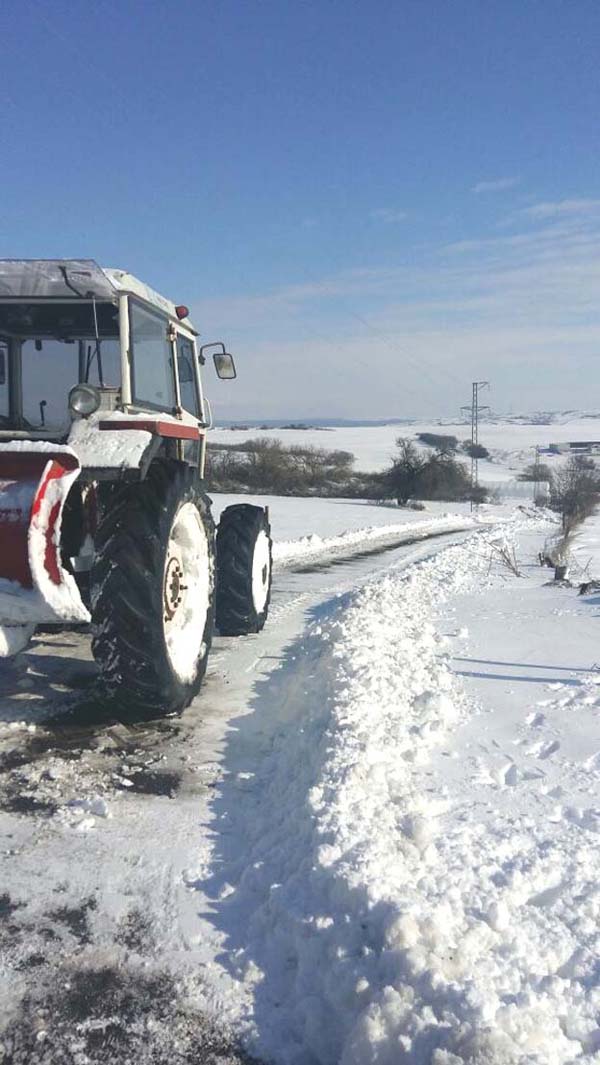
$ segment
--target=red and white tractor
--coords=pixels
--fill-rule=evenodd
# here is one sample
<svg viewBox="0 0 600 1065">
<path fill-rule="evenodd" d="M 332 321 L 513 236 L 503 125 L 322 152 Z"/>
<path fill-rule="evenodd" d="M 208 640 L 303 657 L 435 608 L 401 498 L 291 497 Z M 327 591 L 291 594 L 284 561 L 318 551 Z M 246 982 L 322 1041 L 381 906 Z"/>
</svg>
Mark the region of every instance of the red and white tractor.
<svg viewBox="0 0 600 1065">
<path fill-rule="evenodd" d="M 267 511 L 245 503 L 225 509 L 216 532 L 203 482 L 207 430 L 211 423 L 210 408 L 202 392 L 200 369 L 210 348 L 219 378 L 236 376 L 233 360 L 221 343 L 200 347 L 186 307 L 172 303 L 123 270 L 101 268 L 92 260 L 0 260 L 0 656 L 11 656 L 24 648 L 37 627 L 91 623 L 93 653 L 107 689 L 120 703 L 150 714 L 183 709 L 198 691 L 205 669 L 215 625 L 223 636 L 258 632 L 266 622 L 271 590 L 271 540 Z"/>
</svg>

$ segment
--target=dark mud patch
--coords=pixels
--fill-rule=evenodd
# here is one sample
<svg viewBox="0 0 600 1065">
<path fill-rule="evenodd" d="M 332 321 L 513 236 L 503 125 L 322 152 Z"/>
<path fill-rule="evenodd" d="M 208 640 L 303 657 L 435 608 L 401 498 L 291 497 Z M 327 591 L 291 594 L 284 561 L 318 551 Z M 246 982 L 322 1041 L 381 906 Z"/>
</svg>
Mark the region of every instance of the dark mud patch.
<svg viewBox="0 0 600 1065">
<path fill-rule="evenodd" d="M 50 817 L 57 811 L 58 805 L 51 801 L 43 799 L 39 799 L 34 796 L 12 792 L 9 794 L 0 798 L 0 809 L 12 813 L 25 815 L 38 814 L 45 814 Z"/>
<path fill-rule="evenodd" d="M 4 921 L 10 918 L 14 912 L 24 907 L 25 904 L 20 902 L 14 902 L 9 894 L 7 892 L 0 894 L 0 921 Z"/>
<path fill-rule="evenodd" d="M 70 966 L 54 971 L 52 985 L 43 992 L 32 993 L 22 1002 L 20 1015 L 14 1018 L 0 1036 L 4 1053 L 0 1058 L 2 1065 L 79 1065 L 82 1061 L 92 1065 L 123 1065 L 134 1062 L 138 1065 L 260 1065 L 241 1050 L 232 1035 L 186 1002 L 185 990 L 163 971 L 153 974 L 132 968 Z"/>
<path fill-rule="evenodd" d="M 6 751 L 0 754 L 0 776 L 34 763 L 44 758 L 48 753 L 67 761 L 75 761 L 81 757 L 81 747 L 74 742 L 70 743 L 61 742 L 56 733 L 48 732 L 46 733 L 39 733 L 34 737 L 25 739 L 18 748 Z"/>
<path fill-rule="evenodd" d="M 126 779 L 130 782 L 129 786 L 121 785 L 123 790 L 148 795 L 174 797 L 181 786 L 181 774 L 174 771 L 142 769 L 132 772 L 128 772 Z"/>
<path fill-rule="evenodd" d="M 89 914 L 96 910 L 97 904 L 95 898 L 91 897 L 82 902 L 79 906 L 64 906 L 49 912 L 48 917 L 66 927 L 73 936 L 81 944 L 87 944 L 91 942 L 91 934 L 89 922 Z"/>
<path fill-rule="evenodd" d="M 0 895 L 0 948 L 3 952 L 9 950 L 21 941 L 22 930 L 21 926 L 13 920 L 15 913 L 24 907 L 23 903 L 14 902 L 8 893 L 4 893 Z"/>
<path fill-rule="evenodd" d="M 19 736 L 18 745 L 0 753 L 0 777 L 41 761 L 48 756 L 67 762 L 79 761 L 84 752 L 91 751 L 104 755 L 131 754 L 140 751 L 152 751 L 178 736 L 181 727 L 178 721 L 166 721 L 140 722 L 129 719 L 126 715 L 116 717 L 104 708 L 100 723 L 100 712 L 92 720 L 77 708 L 46 719 L 34 735 Z"/>
<path fill-rule="evenodd" d="M 18 972 L 23 972 L 40 967 L 46 964 L 47 962 L 46 956 L 40 953 L 34 952 L 22 960 L 17 963 L 15 967 Z"/>
</svg>

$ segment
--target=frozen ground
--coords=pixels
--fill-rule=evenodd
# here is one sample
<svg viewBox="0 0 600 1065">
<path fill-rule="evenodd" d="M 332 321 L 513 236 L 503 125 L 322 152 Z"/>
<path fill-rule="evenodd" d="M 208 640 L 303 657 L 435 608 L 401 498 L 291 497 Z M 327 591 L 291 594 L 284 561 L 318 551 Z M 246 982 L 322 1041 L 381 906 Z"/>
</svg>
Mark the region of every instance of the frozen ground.
<svg viewBox="0 0 600 1065">
<path fill-rule="evenodd" d="M 394 562 L 404 567 L 471 533 L 449 533 L 431 543 L 383 548 L 346 562 L 341 556 L 283 568 L 277 577 L 269 626 L 259 637 L 217 641 L 202 694 L 181 718 L 152 724 L 121 718 L 106 702 L 97 684 L 86 637 L 72 633 L 37 637 L 30 652 L 2 665 L 0 707 L 0 829 L 4 856 L 0 894 L 0 1000 L 6 1063 L 85 1062 L 120 1065 L 128 1056 L 137 1062 L 240 1062 L 239 1035 L 248 1030 L 223 953 L 229 949 L 219 918 L 219 902 L 229 891 L 221 884 L 216 899 L 208 882 L 223 864 L 215 848 L 226 846 L 242 857 L 247 833 L 255 830 L 251 784 L 281 734 L 298 734 L 296 664 L 302 653 L 304 628 L 315 610 L 330 610 L 345 593 Z M 249 815 L 239 838 L 236 819 L 241 808 Z"/>
</svg>

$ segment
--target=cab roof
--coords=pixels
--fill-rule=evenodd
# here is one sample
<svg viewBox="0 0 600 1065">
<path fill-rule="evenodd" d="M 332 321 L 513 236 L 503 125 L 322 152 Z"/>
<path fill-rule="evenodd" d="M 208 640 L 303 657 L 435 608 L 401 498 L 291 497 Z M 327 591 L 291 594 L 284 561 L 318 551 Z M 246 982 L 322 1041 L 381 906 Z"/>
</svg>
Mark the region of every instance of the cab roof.
<svg viewBox="0 0 600 1065">
<path fill-rule="evenodd" d="M 0 259 L 0 300 L 71 300 L 76 298 L 114 302 L 122 292 L 136 296 L 179 322 L 175 303 L 167 299 L 133 275 L 121 269 L 102 267 L 93 260 L 36 260 Z M 197 332 L 188 317 L 180 323 L 193 332 Z"/>
</svg>

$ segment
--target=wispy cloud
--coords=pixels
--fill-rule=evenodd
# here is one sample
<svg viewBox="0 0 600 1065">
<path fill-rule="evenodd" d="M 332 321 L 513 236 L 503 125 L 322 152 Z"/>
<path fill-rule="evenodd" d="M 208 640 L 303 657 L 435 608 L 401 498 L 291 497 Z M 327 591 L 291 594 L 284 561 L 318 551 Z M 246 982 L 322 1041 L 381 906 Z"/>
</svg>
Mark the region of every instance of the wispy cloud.
<svg viewBox="0 0 600 1065">
<path fill-rule="evenodd" d="M 419 250 L 403 265 L 345 270 L 265 292 L 197 303 L 199 325 L 216 335 L 226 334 L 247 368 L 243 407 L 257 416 L 304 416 L 325 411 L 358 418 L 417 413 L 446 414 L 465 402 L 465 386 L 479 375 L 494 383 L 493 403 L 499 410 L 515 400 L 525 410 L 586 406 L 600 351 L 600 314 L 597 297 L 600 280 L 600 202 L 563 200 L 559 203 L 585 202 L 585 208 L 512 214 L 512 233 Z M 317 412 L 314 377 L 320 380 Z"/>
<path fill-rule="evenodd" d="M 499 192 L 513 188 L 520 183 L 520 177 L 504 177 L 496 179 L 480 181 L 471 188 L 471 192 L 477 194 Z"/>
<path fill-rule="evenodd" d="M 371 219 L 389 224 L 403 222 L 409 217 L 408 212 L 402 210 L 389 208 L 379 208 L 371 211 L 370 214 Z"/>
<path fill-rule="evenodd" d="M 523 209 L 520 213 L 531 218 L 544 219 L 560 216 L 590 215 L 600 212 L 600 199 L 583 199 L 565 199 L 560 201 L 539 203 Z"/>
</svg>

